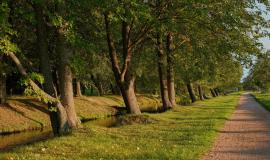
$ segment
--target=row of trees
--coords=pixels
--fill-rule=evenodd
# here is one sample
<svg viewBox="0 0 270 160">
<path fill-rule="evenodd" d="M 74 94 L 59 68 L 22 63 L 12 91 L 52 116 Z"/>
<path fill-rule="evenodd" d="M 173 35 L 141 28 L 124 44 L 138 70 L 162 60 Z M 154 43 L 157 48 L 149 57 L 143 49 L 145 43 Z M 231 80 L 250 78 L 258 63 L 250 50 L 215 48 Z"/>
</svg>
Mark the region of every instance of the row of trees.
<svg viewBox="0 0 270 160">
<path fill-rule="evenodd" d="M 212 95 L 216 96 L 227 88 L 237 86 L 243 73 L 241 64 L 250 61 L 251 55 L 262 52 L 257 39 L 265 35 L 262 28 L 267 28 L 268 24 L 262 16 L 262 11 L 258 6 L 259 2 L 252 0 L 243 1 L 225 0 L 198 1 L 194 0 L 124 0 L 82 0 L 78 1 L 74 0 L 2 0 L 0 7 L 0 49 L 1 67 L 0 89 L 1 102 L 5 102 L 5 77 L 20 73 L 22 77 L 21 83 L 26 87 L 25 92 L 38 98 L 49 105 L 50 117 L 55 134 L 63 134 L 79 126 L 80 122 L 76 115 L 74 104 L 73 94 L 81 95 L 81 88 L 88 86 L 94 86 L 100 94 L 121 94 L 129 113 L 137 114 L 141 113 L 136 97 L 136 93 L 150 94 L 157 93 L 161 95 L 163 111 L 176 106 L 176 94 L 183 94 L 186 90 L 194 103 L 196 100 L 194 85 L 198 93 L 200 100 L 207 98 L 207 93 L 210 89 Z M 261 0 L 259 4 L 269 6 L 268 0 Z M 76 85 L 72 85 L 75 80 Z"/>
<path fill-rule="evenodd" d="M 259 90 L 262 92 L 268 93 L 270 88 L 270 80 L 269 76 L 270 74 L 268 70 L 269 67 L 270 69 L 270 60 L 269 51 L 256 57 L 254 57 L 253 62 L 254 63 L 249 71 L 248 75 L 243 81 L 243 85 L 244 89 L 249 90 Z"/>
</svg>

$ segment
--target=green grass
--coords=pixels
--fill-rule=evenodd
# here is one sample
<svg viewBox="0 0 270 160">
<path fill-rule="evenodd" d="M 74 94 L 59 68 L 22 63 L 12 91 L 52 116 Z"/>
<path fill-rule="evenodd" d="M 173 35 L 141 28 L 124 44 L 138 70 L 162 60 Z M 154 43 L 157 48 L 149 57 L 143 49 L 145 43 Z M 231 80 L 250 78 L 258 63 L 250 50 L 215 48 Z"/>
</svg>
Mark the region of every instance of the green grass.
<svg viewBox="0 0 270 160">
<path fill-rule="evenodd" d="M 258 103 L 259 103 L 265 108 L 270 111 L 270 94 L 266 93 L 253 92 L 252 94 Z"/>
<path fill-rule="evenodd" d="M 169 111 L 161 114 L 144 114 L 144 117 L 154 120 L 152 123 L 142 124 L 136 123 L 132 125 L 125 125 L 117 127 L 108 128 L 91 124 L 85 124 L 83 129 L 80 129 L 69 136 L 59 137 L 44 142 L 40 142 L 30 145 L 21 147 L 1 155 L 0 159 L 20 159 L 35 160 L 74 159 L 78 160 L 89 159 L 159 159 L 196 160 L 206 153 L 212 145 L 219 130 L 234 111 L 240 97 L 240 93 L 195 103 L 191 106 L 179 107 L 173 111 Z"/>
</svg>

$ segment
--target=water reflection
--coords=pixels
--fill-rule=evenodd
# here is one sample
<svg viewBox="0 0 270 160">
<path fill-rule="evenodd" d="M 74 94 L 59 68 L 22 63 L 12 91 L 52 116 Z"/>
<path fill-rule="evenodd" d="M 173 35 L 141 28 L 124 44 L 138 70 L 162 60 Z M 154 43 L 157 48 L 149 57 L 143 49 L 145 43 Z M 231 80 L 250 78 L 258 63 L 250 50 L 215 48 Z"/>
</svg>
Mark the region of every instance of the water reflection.
<svg viewBox="0 0 270 160">
<path fill-rule="evenodd" d="M 96 125 L 106 127 L 113 127 L 117 125 L 118 123 L 119 117 L 113 116 L 114 117 L 110 117 L 102 119 L 93 120 L 85 123 L 85 125 Z"/>
<path fill-rule="evenodd" d="M 29 131 L 18 133 L 6 135 L 0 135 L 0 151 L 5 151 L 18 146 L 21 145 L 27 144 L 39 141 L 45 140 L 49 138 L 53 137 L 53 133 L 52 133 L 51 129 L 45 129 L 41 130 Z"/>
<path fill-rule="evenodd" d="M 46 140 L 53 137 L 53 134 L 51 128 L 46 128 L 48 129 L 38 130 L 28 131 L 24 132 L 11 134 L 7 135 L 0 135 L 0 152 L 6 151 L 18 146 L 32 143 L 44 140 Z M 111 117 L 102 119 L 92 120 L 86 123 L 83 124 L 87 126 L 92 125 L 96 125 L 106 127 L 113 127 L 117 125 L 119 118 L 115 116 L 116 117 Z"/>
</svg>

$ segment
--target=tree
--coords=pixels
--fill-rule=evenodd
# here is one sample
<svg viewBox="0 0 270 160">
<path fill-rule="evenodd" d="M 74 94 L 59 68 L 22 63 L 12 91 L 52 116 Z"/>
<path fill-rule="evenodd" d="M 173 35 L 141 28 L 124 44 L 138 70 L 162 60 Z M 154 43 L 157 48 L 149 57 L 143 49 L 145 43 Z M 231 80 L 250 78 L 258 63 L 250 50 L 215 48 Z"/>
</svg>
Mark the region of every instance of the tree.
<svg viewBox="0 0 270 160">
<path fill-rule="evenodd" d="M 244 87 L 248 89 L 259 89 L 263 92 L 269 92 L 270 87 L 269 74 L 268 68 L 270 67 L 270 62 L 269 51 L 264 54 L 260 55 L 255 61 L 250 71 L 248 76 L 245 78 L 244 83 Z"/>
<path fill-rule="evenodd" d="M 164 111 L 172 107 L 172 104 L 169 98 L 168 85 L 169 82 L 167 81 L 166 72 L 166 54 L 164 52 L 163 45 L 163 41 L 161 35 L 157 33 L 157 46 L 158 64 L 158 70 L 160 82 L 160 90 L 163 106 Z"/>
<path fill-rule="evenodd" d="M 144 41 L 146 37 L 145 37 L 151 28 L 149 22 L 150 15 L 150 11 L 146 3 L 141 2 L 137 1 L 120 1 L 110 4 L 105 3 L 104 12 L 105 29 L 106 31 L 108 47 L 110 58 L 112 65 L 112 70 L 114 74 L 116 82 L 120 90 L 126 106 L 129 112 L 135 114 L 140 114 L 141 112 L 137 100 L 134 88 L 135 84 L 136 76 L 136 65 L 134 60 L 136 55 L 139 55 L 140 51 L 136 50 Z M 116 30 L 117 26 L 116 23 L 120 24 L 121 28 L 120 32 Z M 121 38 L 119 46 L 116 46 L 116 42 L 120 36 Z M 121 47 L 122 51 L 121 52 L 116 49 Z M 118 6 L 114 8 L 110 8 L 109 6 Z M 115 40 L 114 35 L 117 35 L 117 40 Z M 122 57 L 122 61 L 120 61 L 119 57 Z"/>
<path fill-rule="evenodd" d="M 5 8 L 5 18 L 1 19 L 3 21 L 1 29 L 4 29 L 3 36 L 1 36 L 1 55 L 4 55 L 10 58 L 16 65 L 19 71 L 24 79 L 24 83 L 27 87 L 26 92 L 31 95 L 33 95 L 37 97 L 44 102 L 51 105 L 50 110 L 52 112 L 57 112 L 57 121 L 52 122 L 55 127 L 53 127 L 55 133 L 60 134 L 64 134 L 69 132 L 75 127 L 73 119 L 77 119 L 77 117 L 71 109 L 65 106 L 65 108 L 60 101 L 42 90 L 35 81 L 37 77 L 41 84 L 43 82 L 42 78 L 38 78 L 37 73 L 32 73 L 28 74 L 23 66 L 21 62 L 18 58 L 15 53 L 21 53 L 22 50 L 27 51 L 27 46 L 33 43 L 26 44 L 19 41 L 20 39 L 16 37 L 17 32 L 16 34 L 15 29 L 18 33 L 25 32 L 26 27 L 28 29 L 32 27 L 32 26 L 29 27 L 25 25 L 20 25 L 24 27 L 16 27 L 15 23 L 23 24 L 24 21 L 18 21 L 15 17 L 17 16 L 16 7 L 26 7 L 22 9 L 28 9 L 25 3 L 21 2 L 11 2 L 2 4 Z M 46 35 L 40 35 L 43 33 L 38 33 L 39 40 L 46 45 Z M 45 56 L 46 52 L 46 46 L 40 46 Z M 43 23 L 45 22 L 41 22 L 43 18 L 39 17 L 38 12 L 36 17 L 39 22 Z M 39 27 L 45 27 L 37 25 L 37 29 L 42 29 Z M 9 7 L 13 8 L 12 12 L 10 12 Z M 29 19 L 26 18 L 22 20 L 28 21 Z M 32 4 L 36 7 L 39 4 Z M 28 56 L 26 53 L 24 56 Z M 74 105 L 73 110 L 74 112 Z M 12 23 L 12 25 L 9 24 Z"/>
<path fill-rule="evenodd" d="M 63 22 L 57 26 L 56 27 L 56 33 L 57 39 L 56 52 L 58 56 L 59 64 L 59 72 L 60 92 L 61 102 L 63 105 L 66 111 L 68 121 L 71 128 L 76 128 L 80 125 L 80 121 L 78 117 L 77 116 L 75 109 L 73 93 L 73 86 L 72 81 L 73 79 L 71 67 L 71 58 L 73 55 L 73 51 L 71 47 L 70 48 L 67 39 L 67 37 L 70 25 L 68 21 L 65 21 L 66 16 L 67 12 L 67 4 L 64 2 L 66 1 L 62 1 L 56 4 L 57 8 L 57 11 L 60 17 L 63 18 Z"/>
</svg>

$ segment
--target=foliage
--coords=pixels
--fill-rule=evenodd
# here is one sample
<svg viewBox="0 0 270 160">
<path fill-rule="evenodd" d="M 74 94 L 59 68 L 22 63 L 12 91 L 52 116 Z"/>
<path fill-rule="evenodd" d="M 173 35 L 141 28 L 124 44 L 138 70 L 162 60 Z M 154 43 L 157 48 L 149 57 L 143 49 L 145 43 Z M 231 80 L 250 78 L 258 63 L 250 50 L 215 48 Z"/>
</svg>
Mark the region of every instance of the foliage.
<svg viewBox="0 0 270 160">
<path fill-rule="evenodd" d="M 258 58 L 250 71 L 248 77 L 245 78 L 244 83 L 244 88 L 249 89 L 254 89 L 258 88 L 262 91 L 267 92 L 269 92 L 270 86 L 270 81 L 269 77 L 270 73 L 269 74 L 268 68 L 270 68 L 270 61 L 269 52 L 266 52 L 268 53 L 262 55 L 259 57 Z"/>
</svg>

